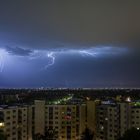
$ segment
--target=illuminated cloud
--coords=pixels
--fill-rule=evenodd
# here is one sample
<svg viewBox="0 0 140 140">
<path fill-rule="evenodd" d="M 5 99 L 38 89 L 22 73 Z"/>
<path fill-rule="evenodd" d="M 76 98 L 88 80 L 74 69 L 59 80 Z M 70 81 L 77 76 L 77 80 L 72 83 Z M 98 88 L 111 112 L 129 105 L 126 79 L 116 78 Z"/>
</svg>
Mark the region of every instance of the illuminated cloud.
<svg viewBox="0 0 140 140">
<path fill-rule="evenodd" d="M 9 53 L 5 50 L 6 49 L 0 48 L 0 72 L 3 72 L 3 70 L 6 62 L 7 64 L 8 62 L 11 58 L 9 55 Z"/>
<path fill-rule="evenodd" d="M 15 47 L 7 46 L 2 47 L 10 54 L 13 55 L 24 56 L 28 56 L 33 52 L 31 50 L 26 48 L 25 50 L 25 48 L 17 47 L 18 46 Z"/>
<path fill-rule="evenodd" d="M 71 48 L 69 47 L 64 49 L 60 48 L 54 49 L 29 49 L 31 53 L 27 53 L 27 55 L 22 55 L 22 53 L 11 53 L 4 48 L 0 49 L 0 80 L 1 86 L 12 87 L 36 87 L 40 86 L 53 87 L 87 87 L 100 86 L 102 87 L 106 85 L 117 85 L 121 83 L 126 83 L 126 85 L 131 85 L 129 84 L 135 85 L 135 83 L 139 83 L 138 75 L 140 69 L 138 63 L 139 65 L 139 59 L 137 59 L 135 55 L 136 53 L 132 51 L 129 47 L 123 47 L 101 46 L 97 46 L 93 47 L 85 47 L 77 49 Z M 134 81 L 129 81 L 130 78 Z M 135 75 L 131 76 L 131 74 L 132 73 Z M 137 57 L 140 55 L 137 53 Z M 59 79 L 58 81 L 55 79 Z"/>
<path fill-rule="evenodd" d="M 38 62 L 36 61 L 40 60 L 43 61 L 45 66 L 43 66 L 39 69 L 47 70 L 47 69 L 55 64 L 55 60 L 58 59 L 56 58 L 62 56 L 77 55 L 77 57 L 83 57 L 83 59 L 89 57 L 93 58 L 92 59 L 96 58 L 97 59 L 101 59 L 107 57 L 117 57 L 122 56 L 128 53 L 129 49 L 130 48 L 122 47 L 110 47 L 112 46 L 91 47 L 87 49 L 86 48 L 76 49 L 72 49 L 68 48 L 66 49 L 62 49 L 46 50 L 48 49 L 42 50 L 36 50 L 26 49 L 18 47 L 13 47 L 5 46 L 7 47 L 3 47 L 3 49 L 0 49 L 0 71 L 2 72 L 4 67 L 4 63 L 7 63 L 5 58 L 9 56 L 12 58 L 13 57 L 17 57 L 21 56 L 28 60 L 29 61 L 30 59 L 30 63 L 32 63 L 31 60 L 35 60 L 37 64 Z M 19 58 L 18 58 L 19 60 L 21 59 Z M 45 59 L 46 61 L 46 62 L 44 61 Z"/>
<path fill-rule="evenodd" d="M 93 59 L 96 58 L 100 59 L 102 58 L 109 57 L 122 56 L 128 53 L 129 52 L 129 48 L 119 47 L 111 47 L 105 46 L 103 47 L 91 47 L 87 49 L 86 48 L 82 49 L 83 48 L 79 49 L 74 49 L 66 48 L 68 49 L 63 49 L 59 48 L 61 49 L 51 50 L 36 50 L 32 51 L 32 53 L 28 56 L 30 60 L 41 59 L 47 59 L 47 63 L 44 68 L 44 70 L 49 68 L 51 66 L 55 64 L 55 59 L 56 61 L 57 57 L 65 55 L 75 55 L 85 57 L 92 57 Z"/>
</svg>

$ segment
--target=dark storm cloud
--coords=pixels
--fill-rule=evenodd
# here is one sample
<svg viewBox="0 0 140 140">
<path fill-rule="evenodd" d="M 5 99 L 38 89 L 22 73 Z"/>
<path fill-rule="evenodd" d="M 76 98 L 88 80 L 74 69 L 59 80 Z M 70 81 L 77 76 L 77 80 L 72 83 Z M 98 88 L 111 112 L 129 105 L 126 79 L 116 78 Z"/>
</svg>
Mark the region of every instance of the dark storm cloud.
<svg viewBox="0 0 140 140">
<path fill-rule="evenodd" d="M 57 3 L 57 4 L 52 2 L 49 8 L 48 25 L 53 28 L 50 28 L 53 33 L 56 33 L 57 36 L 60 35 L 59 39 L 60 38 L 69 41 L 69 40 L 77 42 L 85 42 L 101 44 L 110 43 L 127 43 L 138 39 L 140 31 L 140 25 L 139 27 L 140 20 L 139 16 L 140 10 L 140 2 L 135 2 L 109 1 L 92 1 L 84 2 L 74 1 L 66 2 L 66 1 L 62 3 L 58 2 Z"/>
<path fill-rule="evenodd" d="M 0 32 L 1 42 L 7 42 L 11 43 L 15 43 L 19 45 L 24 45 L 28 47 L 35 47 L 42 48 L 40 47 L 53 48 L 59 48 L 59 44 L 63 43 L 88 44 L 94 45 L 99 44 L 134 44 L 139 45 L 140 27 L 140 20 L 139 16 L 140 10 L 140 1 L 127 1 L 117 0 L 119 1 L 111 0 L 102 0 L 86 1 L 70 0 L 72 1 L 58 0 L 51 1 L 47 0 L 37 1 L 36 0 L 32 1 L 26 0 L 22 1 L 16 0 L 11 1 L 9 0 L 0 1 Z"/>
<path fill-rule="evenodd" d="M 0 49 L 0 66 L 0 86 L 10 87 L 33 87 L 44 86 L 59 87 L 63 86 L 74 87 L 107 87 L 105 86 L 114 87 L 122 86 L 131 87 L 139 87 L 140 85 L 140 38 L 140 0 L 129 0 L 125 1 L 121 0 L 68 0 L 70 1 L 62 0 L 0 0 Z M 8 53 L 4 53 L 6 49 Z M 23 57 L 16 57 L 18 56 L 25 56 Z"/>
<path fill-rule="evenodd" d="M 32 52 L 32 50 L 28 49 L 21 48 L 19 47 L 15 47 L 5 46 L 4 49 L 9 53 L 13 55 L 26 56 L 30 55 Z"/>
</svg>

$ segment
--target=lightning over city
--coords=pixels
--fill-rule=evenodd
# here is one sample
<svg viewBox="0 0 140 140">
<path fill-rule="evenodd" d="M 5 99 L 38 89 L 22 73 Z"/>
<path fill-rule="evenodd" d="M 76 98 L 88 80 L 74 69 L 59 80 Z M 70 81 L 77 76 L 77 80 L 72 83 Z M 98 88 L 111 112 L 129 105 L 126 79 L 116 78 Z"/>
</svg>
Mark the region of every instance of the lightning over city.
<svg viewBox="0 0 140 140">
<path fill-rule="evenodd" d="M 0 0 L 0 140 L 131 140 L 140 140 L 140 0 L 85 0 L 17 0 Z"/>
</svg>

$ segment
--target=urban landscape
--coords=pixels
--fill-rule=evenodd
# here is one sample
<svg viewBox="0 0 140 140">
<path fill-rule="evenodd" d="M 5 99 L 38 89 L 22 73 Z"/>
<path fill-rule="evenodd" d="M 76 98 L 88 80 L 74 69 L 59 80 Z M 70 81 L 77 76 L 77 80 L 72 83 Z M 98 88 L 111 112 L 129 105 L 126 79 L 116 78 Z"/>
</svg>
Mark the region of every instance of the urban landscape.
<svg viewBox="0 0 140 140">
<path fill-rule="evenodd" d="M 140 0 L 129 0 L 125 1 L 121 0 L 49 0 L 0 0 L 0 140 L 140 140 Z"/>
<path fill-rule="evenodd" d="M 133 139 L 140 135 L 140 90 L 138 89 L 99 89 L 48 89 L 14 89 L 8 90 L 4 89 L 0 91 L 1 100 L 0 111 L 0 134 L 8 140 L 64 140 L 68 139 L 73 140 L 90 140 L 94 139 L 99 140 L 118 140 L 122 138 L 127 131 L 133 129 L 137 131 L 138 135 L 132 135 Z"/>
</svg>

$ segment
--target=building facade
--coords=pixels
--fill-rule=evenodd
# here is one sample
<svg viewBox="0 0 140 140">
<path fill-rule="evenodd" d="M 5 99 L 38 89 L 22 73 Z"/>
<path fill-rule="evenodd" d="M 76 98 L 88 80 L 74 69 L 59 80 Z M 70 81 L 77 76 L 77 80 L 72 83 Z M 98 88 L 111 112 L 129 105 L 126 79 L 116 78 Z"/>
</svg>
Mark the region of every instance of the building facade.
<svg viewBox="0 0 140 140">
<path fill-rule="evenodd" d="M 45 104 L 45 101 L 35 100 L 34 105 L 28 106 L 28 122 L 29 126 L 28 131 L 28 139 L 30 140 L 34 139 L 38 135 L 46 136 L 48 132 L 50 136 L 52 132 L 52 134 L 53 140 L 79 140 L 81 137 L 81 135 L 84 131 L 88 124 L 90 124 L 91 127 L 94 128 L 94 123 L 93 126 L 87 121 L 87 105 L 85 104 L 70 104 L 60 105 L 62 104 L 55 105 L 51 105 Z M 95 120 L 91 118 L 91 117 L 89 118 L 93 120 Z"/>
<path fill-rule="evenodd" d="M 7 140 L 33 140 L 42 137 L 48 137 L 54 140 L 80 140 L 81 137 L 86 128 L 89 128 L 94 134 L 94 139 L 99 140 L 115 140 L 124 135 L 125 131 L 133 127 L 140 129 L 140 106 L 135 105 L 129 102 L 104 102 L 88 101 L 82 104 L 48 104 L 43 100 L 35 100 L 34 104 L 29 105 L 7 106 L 0 106 L 0 130 L 7 138 Z"/>
<path fill-rule="evenodd" d="M 27 120 L 28 116 L 27 111 L 27 107 L 25 106 L 16 106 L 10 107 L 4 106 L 0 108 L 0 129 L 7 138 L 7 140 L 27 140 L 28 136 L 28 125 Z"/>
<path fill-rule="evenodd" d="M 96 113 L 96 119 L 97 117 L 96 124 L 96 131 L 97 135 L 96 139 L 99 140 L 116 140 L 122 136 L 123 136 L 126 131 L 127 130 L 133 127 L 138 129 L 139 131 L 140 127 L 140 107 L 136 106 L 135 107 L 132 103 L 124 102 L 117 102 L 115 103 L 103 103 L 97 106 Z"/>
</svg>

